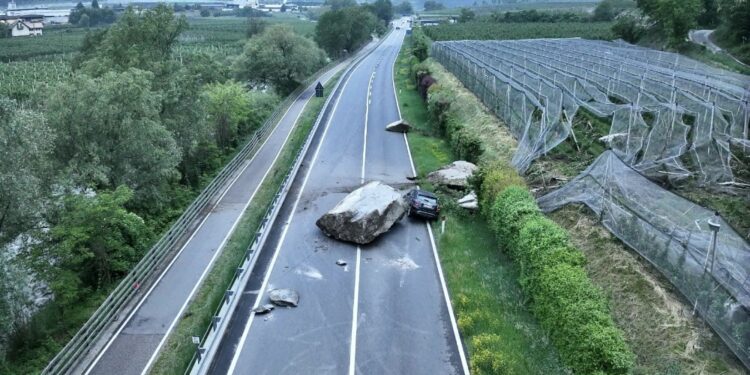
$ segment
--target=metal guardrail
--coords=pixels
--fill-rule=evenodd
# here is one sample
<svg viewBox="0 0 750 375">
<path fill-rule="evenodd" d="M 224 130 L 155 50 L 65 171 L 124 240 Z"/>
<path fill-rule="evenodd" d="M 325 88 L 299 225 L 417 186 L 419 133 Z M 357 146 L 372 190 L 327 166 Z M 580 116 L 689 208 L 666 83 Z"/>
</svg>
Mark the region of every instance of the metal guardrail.
<svg viewBox="0 0 750 375">
<path fill-rule="evenodd" d="M 145 286 L 160 266 L 164 264 L 185 236 L 192 231 L 198 220 L 207 215 L 207 207 L 216 203 L 216 198 L 232 185 L 227 183 L 244 165 L 246 160 L 258 150 L 261 143 L 272 131 L 291 105 L 295 102 L 308 86 L 338 62 L 334 61 L 318 71 L 284 99 L 259 129 L 254 132 L 245 145 L 235 156 L 212 180 L 170 228 L 121 281 L 89 319 L 66 345 L 43 370 L 42 374 L 66 374 L 75 369 L 101 338 L 111 323 L 116 322 L 122 314 L 133 310 L 126 311 L 129 303 L 133 301 L 138 290 Z M 120 321 L 117 326 L 124 323 Z"/>
<path fill-rule="evenodd" d="M 291 188 L 292 182 L 297 175 L 311 144 L 320 125 L 329 119 L 333 111 L 331 104 L 341 93 L 343 85 L 356 67 L 388 37 L 390 30 L 371 50 L 355 59 L 346 69 L 326 100 L 303 146 L 298 152 L 283 181 L 267 208 L 262 220 L 255 232 L 255 236 L 240 264 L 237 268 L 227 290 L 217 308 L 206 331 L 196 345 L 196 351 L 184 374 L 197 375 L 206 373 L 219 346 L 220 340 L 226 330 L 230 317 L 233 313 L 240 299 L 242 289 L 251 274 L 256 262 L 258 251 L 263 245 L 287 195 Z"/>
</svg>

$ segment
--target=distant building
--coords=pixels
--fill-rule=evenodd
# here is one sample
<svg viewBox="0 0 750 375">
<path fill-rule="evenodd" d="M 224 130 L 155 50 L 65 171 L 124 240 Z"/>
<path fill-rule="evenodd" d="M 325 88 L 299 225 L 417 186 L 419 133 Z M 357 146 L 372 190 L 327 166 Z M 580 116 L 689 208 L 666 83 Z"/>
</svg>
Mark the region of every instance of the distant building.
<svg viewBox="0 0 750 375">
<path fill-rule="evenodd" d="M 4 32 L 9 32 L 12 37 L 29 36 L 38 36 L 42 35 L 44 26 L 43 17 L 39 15 L 26 15 L 22 16 L 0 16 L 0 25 Z"/>
<path fill-rule="evenodd" d="M 20 8 L 17 6 L 14 0 L 9 0 L 5 14 L 7 16 L 38 16 L 42 18 L 44 23 L 67 23 L 70 13 L 70 9 L 50 9 L 46 7 Z"/>
</svg>

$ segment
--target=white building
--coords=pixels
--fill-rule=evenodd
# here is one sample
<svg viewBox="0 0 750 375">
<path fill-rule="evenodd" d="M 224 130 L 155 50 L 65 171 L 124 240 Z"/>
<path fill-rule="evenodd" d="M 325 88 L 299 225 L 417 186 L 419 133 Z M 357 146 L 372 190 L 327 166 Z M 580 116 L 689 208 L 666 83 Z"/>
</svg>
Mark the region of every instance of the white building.
<svg viewBox="0 0 750 375">
<path fill-rule="evenodd" d="M 40 16 L 0 16 L 0 27 L 1 25 L 4 32 L 10 30 L 11 37 L 30 36 L 35 36 L 42 35 L 44 25 Z"/>
</svg>

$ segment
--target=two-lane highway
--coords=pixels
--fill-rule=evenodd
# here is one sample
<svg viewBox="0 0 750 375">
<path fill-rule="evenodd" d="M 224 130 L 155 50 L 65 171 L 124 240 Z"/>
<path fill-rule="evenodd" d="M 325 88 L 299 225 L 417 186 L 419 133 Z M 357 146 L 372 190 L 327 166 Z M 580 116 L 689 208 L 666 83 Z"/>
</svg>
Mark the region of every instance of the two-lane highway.
<svg viewBox="0 0 750 375">
<path fill-rule="evenodd" d="M 314 84 L 308 87 L 291 105 L 262 146 L 252 158 L 248 159 L 213 207 L 175 256 L 163 273 L 144 294 L 140 302 L 114 333 L 98 350 L 95 357 L 87 369 L 79 369 L 75 373 L 96 374 L 127 374 L 138 375 L 146 373 L 157 357 L 168 336 L 178 321 L 240 219 L 242 214 L 254 197 L 261 183 L 266 177 L 309 100 L 315 93 Z M 341 63 L 323 75 L 320 79 L 324 83 L 345 67 L 347 63 Z"/>
<path fill-rule="evenodd" d="M 284 204 L 277 227 L 262 250 L 261 266 L 245 287 L 243 296 L 211 367 L 211 374 L 454 374 L 469 373 L 431 234 L 423 221 L 405 219 L 369 246 L 361 247 L 327 238 L 315 225 L 316 219 L 363 182 L 378 180 L 398 187 L 408 183 L 406 177 L 414 174 L 406 138 L 401 134 L 384 132 L 385 125 L 400 118 L 393 85 L 393 66 L 404 38 L 404 30 L 395 30 L 355 68 L 344 85 L 340 96 L 333 102 L 334 111 L 322 131 L 322 137 L 306 159 L 308 167 L 299 178 L 299 184 Z M 275 288 L 293 288 L 301 294 L 298 308 L 278 308 L 269 314 L 256 316 L 249 308 L 267 302 L 267 292 Z M 337 265 L 338 260 L 346 261 L 346 266 Z"/>
</svg>

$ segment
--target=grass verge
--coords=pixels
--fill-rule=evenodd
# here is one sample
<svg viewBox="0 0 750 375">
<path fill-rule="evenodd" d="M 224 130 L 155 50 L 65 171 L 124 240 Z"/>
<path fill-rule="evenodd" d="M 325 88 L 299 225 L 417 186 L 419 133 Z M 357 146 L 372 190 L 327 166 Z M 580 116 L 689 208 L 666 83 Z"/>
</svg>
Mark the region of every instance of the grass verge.
<svg viewBox="0 0 750 375">
<path fill-rule="evenodd" d="M 305 108 L 281 154 L 243 215 L 238 225 L 204 281 L 179 322 L 169 337 L 152 369 L 150 374 L 182 374 L 189 364 L 195 351 L 195 347 L 191 340 L 191 336 L 202 336 L 209 325 L 213 315 L 233 277 L 235 270 L 240 263 L 247 249 L 254 239 L 258 227 L 264 215 L 303 144 L 324 104 L 326 98 L 317 98 L 313 97 Z M 330 82 L 336 82 L 342 73 L 337 73 Z"/>
<path fill-rule="evenodd" d="M 452 204 L 453 197 L 444 193 L 440 193 L 445 208 L 443 213 L 446 218 L 446 232 L 441 234 L 439 224 L 434 227 L 442 265 L 453 300 L 453 305 L 462 335 L 468 347 L 471 366 L 473 374 L 492 374 L 502 368 L 508 373 L 523 374 L 564 374 L 568 372 L 560 362 L 556 351 L 539 325 L 530 314 L 525 303 L 526 299 L 517 282 L 518 272 L 511 260 L 497 252 L 498 245 L 488 226 L 480 216 L 466 214 Z M 416 91 L 410 75 L 409 55 L 404 52 L 411 47 L 408 39 L 404 45 L 396 63 L 396 85 L 398 100 L 403 117 L 414 127 L 408 138 L 413 158 L 419 177 L 455 159 L 448 142 L 440 137 L 440 130 L 431 125 L 425 105 Z"/>
</svg>

